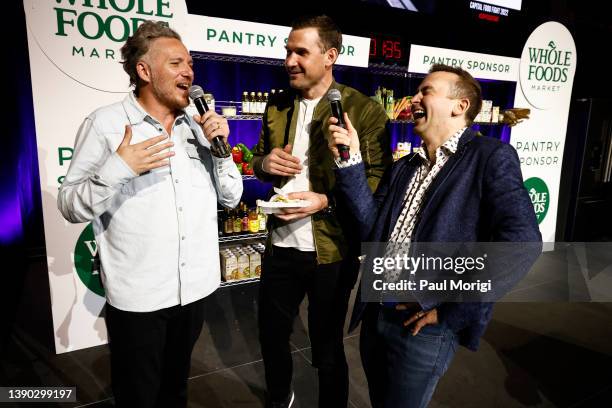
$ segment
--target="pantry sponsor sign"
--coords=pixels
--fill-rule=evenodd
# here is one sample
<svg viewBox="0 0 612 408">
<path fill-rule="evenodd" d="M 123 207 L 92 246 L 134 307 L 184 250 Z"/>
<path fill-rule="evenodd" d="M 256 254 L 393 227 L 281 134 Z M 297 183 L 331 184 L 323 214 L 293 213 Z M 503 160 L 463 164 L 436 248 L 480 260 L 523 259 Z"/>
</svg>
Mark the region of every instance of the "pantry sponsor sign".
<svg viewBox="0 0 612 408">
<path fill-rule="evenodd" d="M 548 22 L 537 27 L 527 40 L 520 58 L 507 57 L 416 45 L 411 45 L 408 72 L 426 74 L 433 64 L 444 64 L 463 68 L 479 79 L 511 81 L 516 83 L 514 106 L 502 106 L 501 110 L 513 107 L 531 109 L 530 118 L 512 128 L 510 142 L 517 150 L 526 187 L 531 197 L 543 237 L 544 242 L 554 242 L 559 194 L 559 188 L 570 101 L 577 59 L 575 44 L 571 35 L 565 26 L 556 22 Z"/>
<path fill-rule="evenodd" d="M 417 45 L 412 44 L 410 50 L 409 64 L 408 68 L 409 72 L 416 73 L 426 74 L 433 64 L 442 64 L 459 67 L 471 73 L 475 78 L 482 79 L 488 79 L 510 81 L 516 81 L 518 77 L 519 59 L 510 57 L 501 56 L 455 50 Z"/>
<path fill-rule="evenodd" d="M 190 29 L 185 32 L 183 39 L 189 49 L 205 52 L 277 59 L 284 59 L 286 55 L 285 45 L 290 31 L 290 27 L 202 16 L 189 15 L 188 22 Z M 344 34 L 337 64 L 342 65 L 364 67 L 368 66 L 370 39 L 365 37 L 358 37 Z"/>
<path fill-rule="evenodd" d="M 72 159 L 75 135 L 84 118 L 99 107 L 121 100 L 129 90 L 129 78 L 122 69 L 120 48 L 144 20 L 163 21 L 178 31 L 190 50 L 253 57 L 284 59 L 286 52 L 284 46 L 291 27 L 230 20 L 188 14 L 184 0 L 111 0 L 103 1 L 81 0 L 23 0 L 26 17 L 43 208 L 51 296 L 55 346 L 56 352 L 60 353 L 106 343 L 107 334 L 102 313 L 104 302 L 104 290 L 101 285 L 96 242 L 89 224 L 68 224 L 61 216 L 56 206 L 57 193 Z M 338 64 L 367 67 L 369 51 L 369 38 L 344 35 Z"/>
<path fill-rule="evenodd" d="M 554 242 L 555 236 L 561 170 L 567 127 L 568 117 L 577 58 L 576 49 L 573 38 L 565 26 L 556 22 L 547 22 L 536 28 L 527 40 L 521 55 L 518 82 L 515 95 L 515 107 L 531 108 L 530 118 L 513 128 L 510 142 L 517 150 L 525 183 L 534 205 L 544 242 Z"/>
</svg>

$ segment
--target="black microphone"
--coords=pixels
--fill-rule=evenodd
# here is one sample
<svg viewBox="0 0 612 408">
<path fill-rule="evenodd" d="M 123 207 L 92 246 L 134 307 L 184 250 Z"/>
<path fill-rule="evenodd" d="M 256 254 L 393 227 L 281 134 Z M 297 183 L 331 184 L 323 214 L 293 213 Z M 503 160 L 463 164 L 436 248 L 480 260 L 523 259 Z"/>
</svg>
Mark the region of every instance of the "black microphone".
<svg viewBox="0 0 612 408">
<path fill-rule="evenodd" d="M 330 89 L 327 94 L 327 97 L 330 103 L 332 115 L 334 117 L 338 120 L 337 126 L 341 127 L 346 129 L 346 124 L 343 117 L 343 112 L 341 102 L 341 94 L 339 90 L 335 89 Z M 350 154 L 350 150 L 349 146 L 338 144 L 337 148 L 339 152 L 340 160 L 345 162 L 349 160 Z"/>
<path fill-rule="evenodd" d="M 204 98 L 204 92 L 201 86 L 196 85 L 192 85 L 189 90 L 189 95 L 201 116 L 210 109 L 209 108 Z M 217 136 L 213 138 L 212 143 L 215 150 L 223 157 L 229 156 L 229 152 L 227 151 L 226 146 L 221 136 Z"/>
</svg>

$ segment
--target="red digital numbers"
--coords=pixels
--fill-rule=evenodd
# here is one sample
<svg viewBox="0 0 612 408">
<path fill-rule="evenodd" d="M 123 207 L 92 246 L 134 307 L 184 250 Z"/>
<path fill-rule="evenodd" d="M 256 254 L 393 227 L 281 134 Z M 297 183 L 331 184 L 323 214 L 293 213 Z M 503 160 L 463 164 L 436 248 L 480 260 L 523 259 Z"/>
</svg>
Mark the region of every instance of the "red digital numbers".
<svg viewBox="0 0 612 408">
<path fill-rule="evenodd" d="M 400 61 L 403 57 L 402 50 L 401 41 L 397 40 L 374 37 L 371 37 L 369 55 L 371 59 L 375 59 L 394 60 Z"/>
<path fill-rule="evenodd" d="M 402 54 L 401 51 L 401 45 L 399 41 L 385 40 L 382 44 L 382 55 L 387 59 L 401 59 Z"/>
<path fill-rule="evenodd" d="M 371 38 L 369 56 L 372 57 L 376 57 L 377 55 L 377 42 L 376 38 Z"/>
</svg>

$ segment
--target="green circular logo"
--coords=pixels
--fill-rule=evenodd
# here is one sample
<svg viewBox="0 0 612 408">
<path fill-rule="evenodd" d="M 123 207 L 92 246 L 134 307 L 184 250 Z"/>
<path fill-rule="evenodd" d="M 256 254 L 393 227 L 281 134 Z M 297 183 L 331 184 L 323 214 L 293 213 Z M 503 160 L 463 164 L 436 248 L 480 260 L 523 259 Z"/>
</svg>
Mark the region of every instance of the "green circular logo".
<svg viewBox="0 0 612 408">
<path fill-rule="evenodd" d="M 98 259 L 98 249 L 93 230 L 92 224 L 90 222 L 82 232 L 79 237 L 75 246 L 74 253 L 74 264 L 78 275 L 83 284 L 90 290 L 100 296 L 104 296 L 105 294 L 101 281 L 100 274 L 100 265 Z"/>
<path fill-rule="evenodd" d="M 541 178 L 533 177 L 524 181 L 524 185 L 528 192 L 535 211 L 538 223 L 542 222 L 546 215 L 550 204 L 550 197 L 548 188 L 545 182 Z"/>
</svg>

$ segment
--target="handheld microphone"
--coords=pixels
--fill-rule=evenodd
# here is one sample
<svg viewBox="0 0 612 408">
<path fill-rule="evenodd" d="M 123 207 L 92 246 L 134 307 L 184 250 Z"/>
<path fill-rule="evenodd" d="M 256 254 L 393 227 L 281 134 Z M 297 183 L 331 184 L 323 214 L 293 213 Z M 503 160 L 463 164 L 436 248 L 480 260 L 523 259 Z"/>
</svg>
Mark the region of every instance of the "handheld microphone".
<svg viewBox="0 0 612 408">
<path fill-rule="evenodd" d="M 346 129 L 346 124 L 343 117 L 343 112 L 341 102 L 341 94 L 339 90 L 335 89 L 330 89 L 327 94 L 327 97 L 329 101 L 332 114 L 338 121 L 337 126 L 341 127 Z M 348 161 L 350 156 L 350 147 L 339 143 L 337 147 L 340 156 L 340 160 L 344 162 Z"/>
<path fill-rule="evenodd" d="M 201 116 L 210 109 L 209 108 L 204 98 L 204 93 L 203 88 L 197 85 L 192 85 L 189 90 L 189 96 L 193 101 L 196 108 Z M 212 139 L 212 144 L 217 152 L 222 156 L 225 157 L 229 155 L 229 153 L 226 148 L 226 146 L 221 136 L 217 136 Z"/>
</svg>

